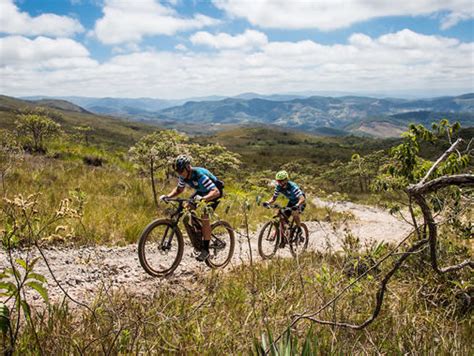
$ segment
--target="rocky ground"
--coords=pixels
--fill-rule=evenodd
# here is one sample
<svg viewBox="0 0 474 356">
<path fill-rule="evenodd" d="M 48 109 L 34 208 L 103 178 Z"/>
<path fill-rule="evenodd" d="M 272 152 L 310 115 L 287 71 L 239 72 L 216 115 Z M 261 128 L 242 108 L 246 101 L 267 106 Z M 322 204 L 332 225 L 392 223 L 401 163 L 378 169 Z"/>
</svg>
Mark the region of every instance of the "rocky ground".
<svg viewBox="0 0 474 356">
<path fill-rule="evenodd" d="M 195 260 L 191 246 L 186 245 L 182 262 L 172 276 L 165 278 L 155 278 L 146 274 L 139 263 L 136 244 L 123 247 L 106 247 L 102 246 L 73 248 L 65 247 L 50 247 L 43 250 L 54 276 L 71 297 L 88 304 L 99 290 L 122 288 L 132 293 L 150 295 L 164 284 L 173 284 L 185 288 L 210 270 L 206 265 Z M 354 218 L 335 225 L 328 222 L 307 222 L 310 234 L 309 250 L 340 250 L 343 238 L 348 231 L 360 238 L 362 245 L 380 241 L 395 242 L 403 238 L 411 230 L 409 225 L 378 208 L 360 205 L 348 202 L 330 203 L 319 200 L 315 203 L 337 211 L 350 213 Z M 34 270 L 47 278 L 50 301 L 59 301 L 64 298 L 64 294 L 52 277 L 44 261 L 41 258 Z M 249 250 L 247 238 L 237 234 L 237 241 L 233 258 L 227 269 L 249 261 Z M 252 233 L 250 239 L 253 260 L 260 260 L 257 245 L 257 233 Z M 33 258 L 39 254 L 36 250 L 16 252 L 17 256 L 24 258 Z M 290 250 L 286 248 L 278 251 L 277 255 L 284 257 L 291 257 Z M 0 270 L 7 266 L 7 256 L 3 254 L 0 258 Z M 40 297 L 34 293 L 30 296 L 40 303 Z"/>
</svg>

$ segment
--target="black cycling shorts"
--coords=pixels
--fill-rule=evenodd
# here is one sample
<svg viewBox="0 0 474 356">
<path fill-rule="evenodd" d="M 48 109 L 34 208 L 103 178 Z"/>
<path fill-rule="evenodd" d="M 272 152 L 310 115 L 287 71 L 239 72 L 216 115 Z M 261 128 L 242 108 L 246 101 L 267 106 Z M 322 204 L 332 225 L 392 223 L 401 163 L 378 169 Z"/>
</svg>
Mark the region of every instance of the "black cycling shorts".
<svg viewBox="0 0 474 356">
<path fill-rule="evenodd" d="M 296 203 L 288 202 L 286 208 L 291 208 L 296 206 L 298 205 L 297 201 Z M 306 204 L 307 203 L 303 203 L 300 208 L 300 212 L 303 212 L 305 210 Z M 287 217 L 290 217 L 292 212 L 293 211 L 286 211 L 285 213 Z"/>
<path fill-rule="evenodd" d="M 220 202 L 220 200 L 223 195 L 223 189 L 219 189 L 220 195 L 219 197 L 212 201 L 208 202 L 208 206 L 214 210 L 216 210 L 216 209 Z M 199 195 L 199 193 L 195 192 L 190 198 L 192 199 L 197 195 Z"/>
</svg>

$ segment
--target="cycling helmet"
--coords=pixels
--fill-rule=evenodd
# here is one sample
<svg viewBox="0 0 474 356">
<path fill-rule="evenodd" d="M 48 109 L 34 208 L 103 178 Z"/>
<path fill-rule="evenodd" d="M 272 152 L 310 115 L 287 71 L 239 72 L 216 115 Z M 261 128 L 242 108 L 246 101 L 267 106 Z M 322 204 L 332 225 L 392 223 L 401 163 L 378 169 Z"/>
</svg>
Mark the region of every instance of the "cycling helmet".
<svg viewBox="0 0 474 356">
<path fill-rule="evenodd" d="M 173 167 L 175 171 L 180 172 L 184 170 L 191 162 L 191 158 L 189 156 L 185 155 L 179 155 L 175 160 Z"/>
<path fill-rule="evenodd" d="M 281 171 L 280 171 L 276 174 L 275 179 L 278 180 L 287 180 L 289 177 L 288 173 L 284 170 L 283 170 Z"/>
</svg>

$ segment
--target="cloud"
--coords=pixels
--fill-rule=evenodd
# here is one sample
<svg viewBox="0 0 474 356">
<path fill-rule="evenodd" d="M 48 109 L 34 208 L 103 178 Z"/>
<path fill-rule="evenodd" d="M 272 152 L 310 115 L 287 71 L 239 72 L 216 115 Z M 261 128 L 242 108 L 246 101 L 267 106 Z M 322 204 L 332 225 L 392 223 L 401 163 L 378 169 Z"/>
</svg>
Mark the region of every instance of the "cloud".
<svg viewBox="0 0 474 356">
<path fill-rule="evenodd" d="M 187 49 L 187 47 L 185 45 L 181 44 L 177 44 L 175 47 L 176 50 L 181 51 L 186 51 Z"/>
<path fill-rule="evenodd" d="M 13 0 L 0 0 L 0 33 L 32 36 L 43 35 L 57 37 L 68 37 L 84 31 L 84 29 L 80 22 L 70 17 L 64 16 L 60 16 L 53 14 L 43 14 L 36 17 L 31 17 L 27 12 L 20 12 L 16 5 L 13 2 Z"/>
<path fill-rule="evenodd" d="M 407 29 L 394 33 L 381 36 L 378 40 L 379 44 L 384 44 L 390 47 L 401 49 L 440 49 L 447 48 L 458 45 L 459 41 L 455 39 L 438 36 L 430 36 L 417 33 Z"/>
<path fill-rule="evenodd" d="M 165 35 L 172 35 L 178 32 L 199 29 L 204 27 L 219 24 L 219 20 L 200 14 L 198 14 L 191 18 L 186 18 L 179 15 L 173 8 L 165 6 L 154 0 L 127 1 L 121 0 L 106 0 L 103 9 L 103 17 L 98 20 L 95 25 L 94 34 L 102 43 L 109 44 L 119 44 L 129 42 L 140 42 L 144 36 Z"/>
<path fill-rule="evenodd" d="M 474 5 L 471 3 L 470 7 L 466 7 L 466 9 L 452 12 L 443 18 L 441 24 L 441 30 L 445 30 L 456 25 L 457 23 L 474 18 Z"/>
<path fill-rule="evenodd" d="M 452 38 L 424 35 L 406 29 L 378 37 L 357 33 L 350 36 L 347 44 L 326 45 L 309 40 L 294 42 L 269 42 L 252 51 L 230 48 L 214 51 L 199 52 L 188 50 L 175 52 L 150 50 L 118 55 L 103 63 L 73 68 L 51 68 L 44 71 L 32 66 L 36 57 L 0 68 L 1 91 L 8 95 L 69 95 L 176 98 L 217 94 L 224 95 L 234 95 L 244 92 L 276 93 L 315 90 L 331 90 L 361 92 L 402 92 L 412 90 L 444 90 L 447 94 L 451 90 L 473 91 L 472 70 L 472 54 L 474 50 L 474 43 L 464 43 Z M 75 52 L 71 49 L 60 51 L 71 55 L 63 60 L 87 60 L 85 49 L 77 47 Z M 46 56 L 41 61 L 47 63 L 54 57 Z M 11 61 L 15 63 L 20 59 L 9 54 Z M 16 43 L 15 48 L 25 47 L 24 43 Z"/>
<path fill-rule="evenodd" d="M 265 28 L 301 29 L 312 28 L 328 31 L 348 27 L 355 23 L 385 16 L 413 16 L 428 15 L 443 11 L 450 12 L 447 16 L 443 18 L 441 27 L 445 29 L 454 25 L 461 21 L 474 17 L 472 0 L 432 0 L 398 1 L 347 0 L 290 1 L 286 0 L 213 0 L 215 6 L 224 11 L 232 17 L 243 18 L 247 19 L 251 24 Z"/>
<path fill-rule="evenodd" d="M 19 68 L 50 68 L 79 68 L 96 65 L 96 62 L 90 58 L 88 50 L 81 44 L 73 40 L 65 38 L 55 39 L 44 37 L 38 37 L 33 40 L 20 36 L 7 36 L 0 39 L 0 66 L 4 67 Z"/>
<path fill-rule="evenodd" d="M 220 49 L 249 49 L 262 47 L 268 43 L 268 38 L 264 33 L 253 30 L 246 30 L 244 33 L 233 36 L 226 33 L 219 33 L 215 35 L 208 32 L 199 31 L 190 37 L 190 41 L 194 44 L 198 44 Z"/>
</svg>

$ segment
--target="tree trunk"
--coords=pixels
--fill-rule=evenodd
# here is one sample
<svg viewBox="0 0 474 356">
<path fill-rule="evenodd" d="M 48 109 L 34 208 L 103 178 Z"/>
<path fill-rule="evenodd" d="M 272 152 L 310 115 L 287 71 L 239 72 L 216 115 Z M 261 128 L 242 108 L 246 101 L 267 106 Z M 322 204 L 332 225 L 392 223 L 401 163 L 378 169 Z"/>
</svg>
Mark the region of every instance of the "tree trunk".
<svg viewBox="0 0 474 356">
<path fill-rule="evenodd" d="M 150 177 L 152 189 L 154 202 L 156 207 L 158 208 L 158 203 L 156 191 L 154 176 L 154 162 L 152 159 L 150 162 Z"/>
</svg>

